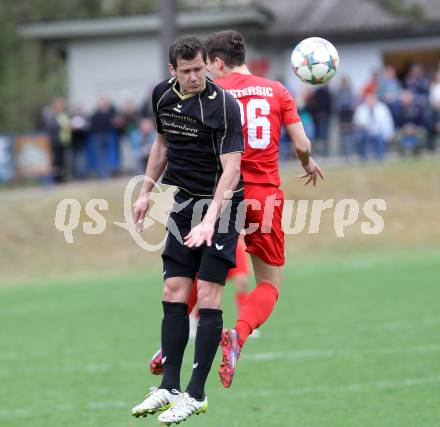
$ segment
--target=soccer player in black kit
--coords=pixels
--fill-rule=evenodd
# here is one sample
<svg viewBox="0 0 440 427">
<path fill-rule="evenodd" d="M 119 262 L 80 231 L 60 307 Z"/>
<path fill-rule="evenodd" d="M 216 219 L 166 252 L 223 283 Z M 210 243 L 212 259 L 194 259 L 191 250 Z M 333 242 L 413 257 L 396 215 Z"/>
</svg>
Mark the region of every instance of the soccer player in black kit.
<svg viewBox="0 0 440 427">
<path fill-rule="evenodd" d="M 235 254 L 240 228 L 243 222 L 237 212 L 243 197 L 243 183 L 240 171 L 241 155 L 244 145 L 239 107 L 234 98 L 206 77 L 206 53 L 199 38 L 186 36 L 174 41 L 169 50 L 170 73 L 174 78 L 160 83 L 154 88 L 152 99 L 157 131 L 157 138 L 151 151 L 144 182 L 133 212 L 134 221 L 140 232 L 149 204 L 149 194 L 155 182 L 163 175 L 162 182 L 180 188 L 175 197 L 175 206 L 169 220 L 167 241 L 162 255 L 165 284 L 163 294 L 163 317 L 161 334 L 164 370 L 163 380 L 159 387 L 153 387 L 143 402 L 132 409 L 132 415 L 137 417 L 162 411 L 157 420 L 168 425 L 183 421 L 192 415 L 206 412 L 208 403 L 204 388 L 221 336 L 223 326 L 221 300 L 228 270 L 235 265 Z M 183 356 L 189 335 L 189 319 L 187 311 L 187 302 L 195 275 L 198 274 L 198 298 L 200 319 L 196 337 L 192 376 L 185 391 L 181 391 L 180 374 Z M 200 219 L 193 224 L 193 216 Z M 206 206 L 200 214 L 200 206 Z"/>
</svg>

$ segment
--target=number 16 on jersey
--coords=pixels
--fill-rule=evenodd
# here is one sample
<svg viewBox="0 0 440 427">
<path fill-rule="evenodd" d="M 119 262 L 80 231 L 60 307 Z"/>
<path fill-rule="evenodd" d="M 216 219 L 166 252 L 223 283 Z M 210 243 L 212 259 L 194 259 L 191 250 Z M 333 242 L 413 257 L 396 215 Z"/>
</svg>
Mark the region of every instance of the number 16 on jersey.
<svg viewBox="0 0 440 427">
<path fill-rule="evenodd" d="M 241 118 L 242 125 L 247 132 L 247 140 L 250 147 L 254 149 L 265 149 L 269 146 L 271 137 L 271 124 L 269 120 L 270 110 L 270 103 L 265 99 L 255 98 L 257 99 L 249 99 L 246 105 L 246 112 L 243 102 L 236 98 L 240 108 Z M 256 113 L 259 109 L 259 114 Z"/>
</svg>

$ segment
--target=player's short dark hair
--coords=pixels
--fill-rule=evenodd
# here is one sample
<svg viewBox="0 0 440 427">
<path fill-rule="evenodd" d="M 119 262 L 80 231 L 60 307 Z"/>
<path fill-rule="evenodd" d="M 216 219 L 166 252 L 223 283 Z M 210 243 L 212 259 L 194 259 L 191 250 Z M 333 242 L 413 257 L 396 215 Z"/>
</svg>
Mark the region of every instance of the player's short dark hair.
<svg viewBox="0 0 440 427">
<path fill-rule="evenodd" d="M 238 32 L 234 30 L 227 30 L 225 31 L 217 32 L 208 37 L 205 42 L 205 46 L 208 56 L 211 61 L 214 61 L 215 57 L 218 57 L 223 60 L 226 66 L 230 67 L 243 65 L 245 62 L 246 48 L 243 36 Z"/>
<path fill-rule="evenodd" d="M 207 59 L 206 51 L 202 42 L 200 39 L 194 36 L 184 36 L 175 40 L 172 44 L 169 49 L 169 61 L 171 65 L 175 68 L 177 68 L 177 59 L 191 60 L 195 58 L 201 52 L 203 59 L 205 63 Z"/>
</svg>

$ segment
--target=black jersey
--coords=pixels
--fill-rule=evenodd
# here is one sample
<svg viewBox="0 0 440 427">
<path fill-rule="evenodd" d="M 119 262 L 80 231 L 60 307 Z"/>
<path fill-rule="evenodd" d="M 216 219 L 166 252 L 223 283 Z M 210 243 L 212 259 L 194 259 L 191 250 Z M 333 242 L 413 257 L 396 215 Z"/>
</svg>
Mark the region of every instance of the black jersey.
<svg viewBox="0 0 440 427">
<path fill-rule="evenodd" d="M 239 106 L 233 97 L 207 78 L 204 90 L 198 94 L 183 95 L 179 92 L 177 79 L 173 78 L 157 84 L 153 91 L 152 100 L 157 132 L 166 135 L 167 156 L 168 164 L 161 182 L 179 187 L 193 195 L 210 197 L 214 195 L 217 184 L 223 170 L 219 156 L 223 154 L 244 151 L 244 143 Z M 242 190 L 243 184 L 241 178 L 236 191 Z"/>
</svg>

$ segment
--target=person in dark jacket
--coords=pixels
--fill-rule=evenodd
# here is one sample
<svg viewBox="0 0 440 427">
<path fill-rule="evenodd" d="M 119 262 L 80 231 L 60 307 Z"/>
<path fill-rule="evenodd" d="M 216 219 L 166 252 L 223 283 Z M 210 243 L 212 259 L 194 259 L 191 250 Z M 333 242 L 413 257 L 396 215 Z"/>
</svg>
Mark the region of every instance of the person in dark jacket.
<svg viewBox="0 0 440 427">
<path fill-rule="evenodd" d="M 116 131 L 116 111 L 111 102 L 106 96 L 99 99 L 97 108 L 91 117 L 90 122 L 90 151 L 89 149 L 91 167 L 98 173 L 99 177 L 104 178 L 109 177 L 114 170 L 118 163 L 118 145 L 116 141 L 118 138 Z"/>
<path fill-rule="evenodd" d="M 315 135 L 316 139 L 315 143 L 317 151 L 324 156 L 329 156 L 329 132 L 332 102 L 332 97 L 326 84 L 317 88 L 311 100 L 311 110 L 315 125 Z"/>
<path fill-rule="evenodd" d="M 404 90 L 401 95 L 400 103 L 395 113 L 395 119 L 397 131 L 397 137 L 398 149 L 402 154 L 406 154 L 410 152 L 414 154 L 418 154 L 423 146 L 425 139 L 425 135 L 423 111 L 420 105 L 416 101 L 415 96 L 408 90 Z"/>
<path fill-rule="evenodd" d="M 57 98 L 53 102 L 50 110 L 44 119 L 45 123 L 45 130 L 49 137 L 51 145 L 52 155 L 53 178 L 55 182 L 62 182 L 66 180 L 69 174 L 68 166 L 69 162 L 71 143 L 71 138 L 70 121 L 66 111 L 65 99 L 61 98 Z"/>
</svg>

